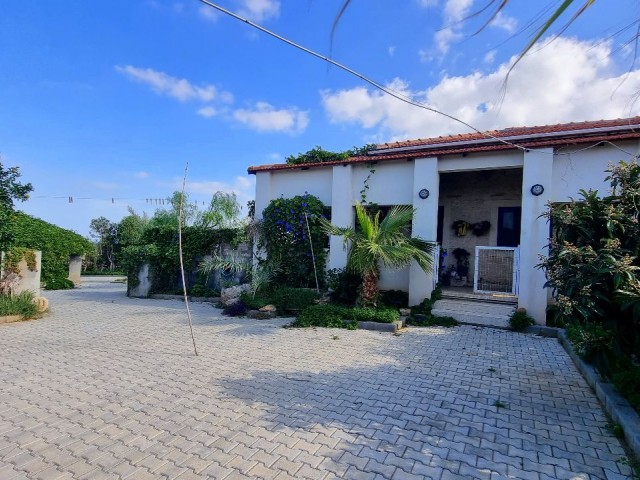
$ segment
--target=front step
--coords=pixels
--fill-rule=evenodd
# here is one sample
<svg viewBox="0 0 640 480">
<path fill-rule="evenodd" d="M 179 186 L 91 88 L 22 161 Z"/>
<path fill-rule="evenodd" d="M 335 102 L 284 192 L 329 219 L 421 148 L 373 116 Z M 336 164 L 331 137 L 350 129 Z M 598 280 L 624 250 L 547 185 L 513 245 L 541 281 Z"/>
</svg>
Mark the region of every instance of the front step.
<svg viewBox="0 0 640 480">
<path fill-rule="evenodd" d="M 459 299 L 448 297 L 435 302 L 432 310 L 432 314 L 438 316 L 449 316 L 454 318 L 461 323 L 502 327 L 509 327 L 509 319 L 517 307 L 512 303 L 492 302 L 481 300 L 472 301 L 467 298 Z"/>
</svg>

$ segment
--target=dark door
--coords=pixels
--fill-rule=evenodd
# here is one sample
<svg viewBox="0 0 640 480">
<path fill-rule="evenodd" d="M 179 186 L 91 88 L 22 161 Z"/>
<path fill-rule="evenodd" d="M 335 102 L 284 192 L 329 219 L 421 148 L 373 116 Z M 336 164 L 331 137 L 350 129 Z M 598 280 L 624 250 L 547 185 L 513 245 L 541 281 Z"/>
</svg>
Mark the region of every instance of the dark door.
<svg viewBox="0 0 640 480">
<path fill-rule="evenodd" d="M 439 206 L 438 208 L 437 231 L 437 236 L 436 241 L 441 245 L 442 245 L 443 237 L 443 233 L 444 211 L 444 206 Z"/>
<path fill-rule="evenodd" d="M 517 247 L 520 243 L 521 217 L 521 207 L 498 207 L 498 214 L 497 246 L 506 247 Z"/>
</svg>

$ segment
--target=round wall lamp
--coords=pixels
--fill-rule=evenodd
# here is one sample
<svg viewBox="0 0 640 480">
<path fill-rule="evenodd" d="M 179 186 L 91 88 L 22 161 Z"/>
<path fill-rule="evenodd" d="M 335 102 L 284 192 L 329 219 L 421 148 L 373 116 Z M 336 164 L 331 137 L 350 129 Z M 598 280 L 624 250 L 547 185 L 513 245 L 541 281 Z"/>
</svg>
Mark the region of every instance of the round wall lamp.
<svg viewBox="0 0 640 480">
<path fill-rule="evenodd" d="M 429 197 L 430 193 L 428 189 L 422 189 L 418 192 L 419 198 L 423 199 L 427 199 Z"/>
<path fill-rule="evenodd" d="M 539 184 L 534 184 L 531 188 L 530 190 L 531 192 L 534 196 L 538 196 L 542 194 L 544 192 L 544 188 L 543 185 Z"/>
</svg>

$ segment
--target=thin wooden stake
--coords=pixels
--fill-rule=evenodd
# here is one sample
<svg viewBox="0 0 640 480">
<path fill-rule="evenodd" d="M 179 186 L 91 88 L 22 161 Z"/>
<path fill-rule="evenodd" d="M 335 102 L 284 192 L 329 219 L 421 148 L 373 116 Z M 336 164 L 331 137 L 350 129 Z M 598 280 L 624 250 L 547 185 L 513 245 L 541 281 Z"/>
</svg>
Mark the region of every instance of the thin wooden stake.
<svg viewBox="0 0 640 480">
<path fill-rule="evenodd" d="M 190 330 L 195 355 L 199 356 L 197 349 L 193 329 L 187 293 L 183 258 L 182 241 L 182 231 L 183 203 L 184 199 L 188 166 L 188 161 L 185 166 L 185 170 L 182 187 L 182 194 L 180 198 L 180 202 L 178 216 L 178 229 L 179 251 L 179 255 L 181 274 L 184 298 Z"/>
<path fill-rule="evenodd" d="M 316 283 L 317 293 L 320 294 L 320 292 L 317 272 L 316 265 L 315 257 L 313 247 L 310 229 L 308 219 L 306 212 L 305 213 L 305 217 L 308 234 L 311 252 L 315 278 Z"/>
</svg>

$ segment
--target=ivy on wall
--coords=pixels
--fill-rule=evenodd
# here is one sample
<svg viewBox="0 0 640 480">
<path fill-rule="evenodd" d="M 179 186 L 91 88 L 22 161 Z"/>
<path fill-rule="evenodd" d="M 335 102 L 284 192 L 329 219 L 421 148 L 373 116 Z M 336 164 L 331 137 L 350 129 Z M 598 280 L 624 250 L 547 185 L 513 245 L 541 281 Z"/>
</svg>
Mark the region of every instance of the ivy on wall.
<svg viewBox="0 0 640 480">
<path fill-rule="evenodd" d="M 263 212 L 263 220 L 259 247 L 265 249 L 267 256 L 267 260 L 277 267 L 273 280 L 276 284 L 294 287 L 316 287 L 313 259 L 315 257 L 316 267 L 319 283 L 323 287 L 325 275 L 325 266 L 327 254 L 327 236 L 321 229 L 319 219 L 325 215 L 326 211 L 325 205 L 316 197 L 308 194 L 287 199 L 281 198 L 272 200 Z"/>
<path fill-rule="evenodd" d="M 94 250 L 94 245 L 87 239 L 76 233 L 20 212 L 16 212 L 14 224 L 15 239 L 13 244 L 23 249 L 41 250 L 42 254 L 41 278 L 43 282 L 58 278 L 64 278 L 68 276 L 69 256 L 91 254 Z"/>
<path fill-rule="evenodd" d="M 285 163 L 292 165 L 318 163 L 322 163 L 346 160 L 351 157 L 366 155 L 370 150 L 375 150 L 376 146 L 375 144 L 368 144 L 362 147 L 357 147 L 341 152 L 333 152 L 322 149 L 319 145 L 304 153 L 300 153 L 297 155 L 291 155 L 285 158 Z"/>
</svg>

